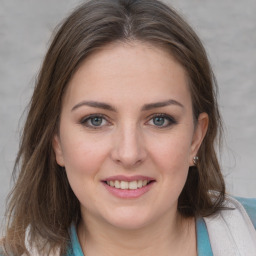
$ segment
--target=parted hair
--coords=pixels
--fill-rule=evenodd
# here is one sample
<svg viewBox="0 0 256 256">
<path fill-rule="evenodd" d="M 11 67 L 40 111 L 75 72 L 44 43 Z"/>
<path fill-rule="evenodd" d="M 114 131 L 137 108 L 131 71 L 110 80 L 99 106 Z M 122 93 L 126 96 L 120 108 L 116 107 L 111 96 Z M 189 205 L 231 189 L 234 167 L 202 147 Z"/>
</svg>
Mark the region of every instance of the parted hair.
<svg viewBox="0 0 256 256">
<path fill-rule="evenodd" d="M 69 184 L 65 170 L 57 165 L 52 144 L 53 137 L 58 131 L 59 122 L 63 95 L 73 75 L 87 57 L 101 48 L 113 42 L 129 42 L 134 41 L 145 42 L 163 48 L 173 56 L 183 67 L 187 74 L 189 89 L 191 94 L 195 124 L 200 113 L 206 112 L 209 117 L 209 125 L 206 135 L 198 152 L 199 161 L 197 165 L 190 168 L 186 183 L 178 200 L 178 210 L 184 217 L 209 216 L 221 210 L 225 195 L 225 186 L 216 153 L 219 145 L 222 128 L 216 95 L 217 91 L 217 84 L 204 48 L 198 36 L 182 17 L 172 8 L 156 0 L 91 0 L 82 4 L 67 17 L 56 30 L 36 81 L 34 92 L 28 108 L 28 112 L 14 169 L 14 186 L 8 198 L 6 214 L 7 222 L 5 234 L 2 245 L 7 255 L 20 255 L 27 252 L 24 241 L 26 231 L 29 227 L 31 244 L 35 244 L 39 250 L 46 250 L 50 251 L 59 248 L 61 253 L 65 253 L 69 243 L 69 230 L 71 223 L 77 224 L 80 219 L 80 205 Z M 37 242 L 39 238 L 46 243 Z"/>
</svg>

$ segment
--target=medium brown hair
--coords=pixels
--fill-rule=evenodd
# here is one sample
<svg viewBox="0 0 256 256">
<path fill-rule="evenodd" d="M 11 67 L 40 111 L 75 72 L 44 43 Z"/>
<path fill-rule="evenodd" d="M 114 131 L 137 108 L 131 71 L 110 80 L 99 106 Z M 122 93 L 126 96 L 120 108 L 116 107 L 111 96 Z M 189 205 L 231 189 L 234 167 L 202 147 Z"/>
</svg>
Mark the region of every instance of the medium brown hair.
<svg viewBox="0 0 256 256">
<path fill-rule="evenodd" d="M 45 58 L 35 86 L 34 93 L 29 106 L 29 110 L 14 170 L 18 175 L 9 198 L 7 212 L 8 222 L 4 244 L 5 250 L 15 255 L 19 255 L 26 251 L 24 243 L 25 233 L 29 225 L 32 240 L 39 248 L 38 237 L 45 239 L 48 249 L 60 248 L 64 253 L 68 245 L 69 235 L 68 231 L 71 223 L 78 223 L 80 219 L 80 207 L 79 202 L 70 188 L 65 171 L 56 163 L 55 156 L 52 146 L 52 139 L 58 128 L 61 109 L 62 97 L 71 78 L 85 58 L 107 44 L 117 41 L 135 41 L 146 42 L 161 47 L 172 54 L 183 67 L 187 73 L 192 100 L 195 123 L 200 113 L 205 112 L 209 115 L 209 127 L 198 153 L 199 159 L 198 165 L 190 168 L 186 184 L 179 198 L 178 209 L 183 216 L 207 216 L 215 213 L 221 208 L 225 193 L 225 186 L 216 155 L 215 148 L 216 139 L 221 127 L 221 121 L 217 105 L 216 92 L 217 88 L 213 73 L 203 46 L 195 33 L 187 23 L 171 8 L 156 0 L 92 0 L 81 5 L 62 23 L 54 37 Z M 44 243 L 40 243 L 41 249 L 46 248 Z M 216 191 L 214 198 L 209 191 Z"/>
</svg>

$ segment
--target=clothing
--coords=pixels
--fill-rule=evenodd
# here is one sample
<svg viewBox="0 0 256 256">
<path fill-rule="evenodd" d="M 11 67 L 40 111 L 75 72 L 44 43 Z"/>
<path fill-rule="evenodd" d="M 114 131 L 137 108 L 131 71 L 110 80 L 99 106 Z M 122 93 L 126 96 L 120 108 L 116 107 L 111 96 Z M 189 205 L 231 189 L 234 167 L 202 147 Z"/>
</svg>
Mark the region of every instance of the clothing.
<svg viewBox="0 0 256 256">
<path fill-rule="evenodd" d="M 197 218 L 196 222 L 197 242 L 197 246 L 198 256 L 256 256 L 256 199 L 234 198 L 227 196 L 226 201 L 224 205 L 233 208 L 233 210 L 223 210 L 213 216 L 204 218 Z M 64 256 L 84 256 L 77 235 L 76 229 L 73 224 L 70 229 L 70 246 L 66 255 Z M 26 239 L 25 243 L 27 248 L 33 256 L 40 256 L 35 247 L 30 247 Z M 59 256 L 59 252 L 55 254 L 49 256 Z M 29 233 L 29 228 L 26 233 L 26 237 Z M 0 251 L 0 256 L 2 255 Z"/>
<path fill-rule="evenodd" d="M 225 206 L 234 209 L 228 210 L 222 210 L 216 215 L 210 217 L 204 218 L 208 232 L 213 254 L 214 255 L 236 256 L 240 256 L 244 255 L 249 256 L 256 256 L 256 236 L 255 225 L 254 227 L 252 221 L 255 217 L 255 210 L 249 212 L 253 214 L 251 220 L 248 215 L 248 214 L 243 206 L 235 198 L 227 197 L 225 202 Z M 256 208 L 256 201 L 250 200 L 246 200 L 247 204 L 251 210 Z M 254 205 L 249 203 L 249 201 L 254 202 Z"/>
<path fill-rule="evenodd" d="M 224 210 L 212 217 L 202 218 L 198 218 L 196 222 L 197 238 L 197 244 L 198 256 L 237 256 L 235 255 L 244 256 L 256 256 L 256 199 L 251 199 L 239 198 L 235 199 L 228 196 L 227 197 L 225 205 L 234 209 L 232 210 Z M 71 245 L 68 254 L 65 256 L 84 256 L 76 232 L 75 226 L 72 226 L 70 231 L 71 237 Z M 220 224 L 223 228 L 221 233 L 215 232 L 214 228 Z M 216 247 L 215 242 L 224 243 L 223 248 Z M 244 241 L 244 236 L 252 241 Z M 237 237 L 242 240 L 237 241 Z M 248 234 L 246 233 L 247 229 L 249 230 Z M 238 244 L 242 242 L 245 245 Z M 226 242 L 227 246 L 224 246 Z"/>
</svg>

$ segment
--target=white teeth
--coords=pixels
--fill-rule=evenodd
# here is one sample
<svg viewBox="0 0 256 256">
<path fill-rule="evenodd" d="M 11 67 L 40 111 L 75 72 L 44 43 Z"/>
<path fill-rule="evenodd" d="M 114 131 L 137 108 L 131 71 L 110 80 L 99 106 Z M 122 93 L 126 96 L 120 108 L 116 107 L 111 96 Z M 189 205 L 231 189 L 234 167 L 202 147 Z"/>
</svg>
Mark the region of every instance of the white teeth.
<svg viewBox="0 0 256 256">
<path fill-rule="evenodd" d="M 128 182 L 126 181 L 122 181 L 114 180 L 116 181 L 110 180 L 112 181 L 107 181 L 107 184 L 112 187 L 114 187 L 120 189 L 127 189 L 134 190 L 145 186 L 150 182 L 147 180 L 140 180 Z"/>
<path fill-rule="evenodd" d="M 129 182 L 129 189 L 134 189 L 132 190 L 137 189 L 137 181 L 131 181 L 133 182 Z"/>
<path fill-rule="evenodd" d="M 120 188 L 120 183 L 117 179 L 114 184 L 115 189 L 116 188 Z"/>
<path fill-rule="evenodd" d="M 121 181 L 120 184 L 120 188 L 123 189 L 128 189 L 129 185 L 128 182 L 124 181 Z"/>
</svg>

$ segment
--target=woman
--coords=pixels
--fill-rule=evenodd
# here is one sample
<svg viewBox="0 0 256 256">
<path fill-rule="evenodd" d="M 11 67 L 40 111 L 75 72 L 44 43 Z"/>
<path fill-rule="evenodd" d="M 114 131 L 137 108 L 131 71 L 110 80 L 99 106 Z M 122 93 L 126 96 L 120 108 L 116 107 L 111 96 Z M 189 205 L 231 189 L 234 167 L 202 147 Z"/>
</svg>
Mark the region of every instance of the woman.
<svg viewBox="0 0 256 256">
<path fill-rule="evenodd" d="M 82 5 L 67 18 L 56 34 L 45 58 L 33 95 L 16 164 L 19 175 L 9 201 L 7 212 L 9 219 L 5 237 L 2 242 L 4 255 L 163 255 L 256 255 L 256 234 L 252 223 L 241 204 L 236 200 L 225 195 L 225 186 L 216 155 L 215 144 L 217 137 L 221 132 L 221 122 L 216 97 L 216 83 L 204 49 L 199 39 L 187 23 L 173 10 L 156 0 L 94 0 Z M 255 201 L 244 200 L 249 215 L 255 214 Z"/>
</svg>

